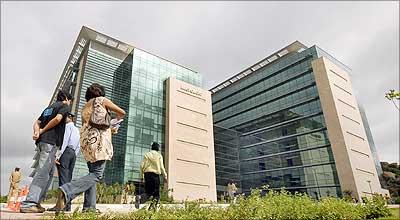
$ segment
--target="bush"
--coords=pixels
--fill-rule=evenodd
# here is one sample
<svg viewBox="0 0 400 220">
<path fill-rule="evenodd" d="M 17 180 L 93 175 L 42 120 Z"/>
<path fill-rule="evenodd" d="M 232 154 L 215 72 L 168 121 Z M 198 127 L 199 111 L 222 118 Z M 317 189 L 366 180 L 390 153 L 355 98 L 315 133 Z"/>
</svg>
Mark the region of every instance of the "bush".
<svg viewBox="0 0 400 220">
<path fill-rule="evenodd" d="M 318 215 L 317 213 L 318 218 L 316 219 L 322 219 L 326 220 L 335 219 L 364 219 L 366 216 L 362 205 L 360 204 L 349 203 L 343 199 L 331 198 L 323 198 L 318 204 Z"/>
<path fill-rule="evenodd" d="M 173 203 L 173 197 L 169 195 L 169 192 L 173 190 L 166 190 L 162 187 L 161 186 L 160 193 L 160 201 L 163 203 Z"/>
<path fill-rule="evenodd" d="M 386 217 L 391 215 L 389 208 L 386 206 L 386 202 L 384 198 L 382 196 L 378 195 L 375 194 L 372 198 L 368 198 L 365 200 L 364 211 L 367 218 L 370 219 L 381 217 Z"/>
<path fill-rule="evenodd" d="M 198 202 L 186 202 L 180 207 L 176 206 L 172 207 L 162 207 L 156 212 L 143 209 L 125 214 L 113 213 L 107 213 L 96 216 L 92 214 L 75 213 L 71 215 L 60 215 L 57 219 L 101 219 L 105 220 L 116 219 L 133 219 L 137 220 L 146 219 L 199 219 L 203 220 L 210 219 L 234 220 L 243 219 L 264 219 L 287 220 L 314 220 L 359 219 L 374 218 L 388 215 L 388 210 L 384 205 L 384 201 L 380 198 L 376 197 L 369 199 L 365 205 L 346 202 L 344 199 L 332 198 L 325 198 L 320 201 L 313 200 L 308 195 L 299 193 L 291 194 L 285 190 L 277 191 L 270 190 L 263 196 L 261 196 L 261 190 L 255 189 L 247 198 L 239 196 L 236 204 L 232 204 L 226 208 L 221 208 L 212 203 L 209 207 L 204 207 Z"/>
<path fill-rule="evenodd" d="M 7 197 L 9 196 L 0 196 L 0 203 L 7 203 Z"/>
</svg>

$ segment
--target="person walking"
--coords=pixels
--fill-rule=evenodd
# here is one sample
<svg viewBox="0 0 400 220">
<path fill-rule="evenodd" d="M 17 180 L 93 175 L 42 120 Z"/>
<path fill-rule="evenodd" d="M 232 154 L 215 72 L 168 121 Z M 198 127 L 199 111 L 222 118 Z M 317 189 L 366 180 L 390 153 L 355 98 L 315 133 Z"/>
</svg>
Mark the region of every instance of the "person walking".
<svg viewBox="0 0 400 220">
<path fill-rule="evenodd" d="M 131 190 L 131 185 L 128 183 L 126 183 L 123 190 L 122 200 L 122 204 L 128 204 L 132 202 L 130 200 L 129 202 L 129 197 L 131 194 L 132 188 Z"/>
<path fill-rule="evenodd" d="M 230 203 L 231 202 L 234 202 L 235 204 L 235 194 L 237 190 L 237 188 L 233 180 L 232 180 L 228 183 L 227 188 L 227 190 L 229 198 Z"/>
<path fill-rule="evenodd" d="M 11 174 L 9 178 L 10 185 L 9 190 L 7 202 L 8 204 L 10 201 L 15 202 L 18 197 L 19 188 L 19 184 L 23 177 L 20 171 L 20 168 L 16 167 L 12 173 Z"/>
<path fill-rule="evenodd" d="M 150 151 L 144 155 L 144 159 L 142 160 L 140 168 L 142 180 L 144 177 L 145 189 L 145 193 L 135 196 L 135 206 L 138 210 L 140 203 L 144 203 L 150 198 L 153 200 L 149 208 L 156 208 L 160 198 L 160 194 L 159 190 L 160 186 L 160 175 L 162 174 L 165 180 L 167 180 L 167 174 L 164 167 L 162 155 L 159 152 L 160 146 L 157 142 L 153 142 L 152 146 Z"/>
<path fill-rule="evenodd" d="M 39 203 L 44 199 L 53 177 L 55 160 L 55 155 L 57 150 L 57 146 L 61 146 L 62 144 L 65 127 L 65 119 L 70 111 L 69 107 L 72 97 L 68 92 L 59 90 L 56 99 L 57 101 L 46 108 L 35 122 L 33 128 L 33 140 L 35 140 L 39 153 L 39 166 L 35 175 L 29 188 L 29 192 L 25 200 L 21 204 L 20 213 L 41 213 L 46 210 Z"/>
<path fill-rule="evenodd" d="M 125 111 L 116 105 L 110 100 L 105 97 L 105 91 L 104 87 L 94 82 L 92 85 L 88 87 L 85 95 L 86 103 L 82 110 L 82 126 L 80 130 L 80 141 L 81 151 L 87 163 L 89 174 L 65 184 L 60 187 L 57 193 L 56 214 L 60 211 L 64 210 L 66 204 L 71 201 L 80 194 L 84 192 L 84 197 L 83 212 L 94 211 L 96 210 L 96 184 L 102 178 L 107 160 L 111 160 L 113 156 L 113 148 L 111 140 L 112 133 L 116 133 L 119 127 L 110 127 L 109 114 L 108 111 L 115 112 L 117 121 L 121 122 L 126 113 Z"/>
<path fill-rule="evenodd" d="M 55 163 L 57 168 L 59 180 L 59 187 L 67 183 L 71 182 L 73 173 L 74 165 L 75 167 L 76 157 L 78 156 L 80 149 L 80 136 L 78 128 L 74 124 L 74 120 L 75 116 L 71 113 L 69 113 L 66 122 L 66 126 L 65 130 L 63 143 L 59 152 L 57 152 L 56 159 Z M 64 211 L 71 211 L 71 204 L 70 202 L 66 204 Z M 55 206 L 52 208 L 48 209 L 48 211 L 57 211 Z"/>
</svg>

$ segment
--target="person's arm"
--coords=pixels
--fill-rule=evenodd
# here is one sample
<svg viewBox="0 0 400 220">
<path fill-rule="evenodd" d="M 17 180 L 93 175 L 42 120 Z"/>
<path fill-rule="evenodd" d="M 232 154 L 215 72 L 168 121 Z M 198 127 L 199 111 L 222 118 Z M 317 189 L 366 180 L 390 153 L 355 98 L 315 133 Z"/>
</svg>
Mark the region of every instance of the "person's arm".
<svg viewBox="0 0 400 220">
<path fill-rule="evenodd" d="M 67 124 L 65 129 L 63 142 L 61 148 L 59 155 L 57 156 L 57 160 L 59 159 L 64 152 L 68 144 L 70 136 L 72 131 L 71 130 L 71 126 L 68 124 Z"/>
<path fill-rule="evenodd" d="M 62 120 L 63 119 L 63 115 L 61 114 L 57 114 L 56 117 L 55 117 L 52 119 L 50 121 L 42 130 L 41 128 L 39 133 L 40 135 L 49 130 L 53 128 L 59 124 Z"/>
<path fill-rule="evenodd" d="M 160 162 L 161 164 L 160 165 L 162 174 L 167 181 L 167 174 L 164 166 L 163 159 L 163 158 L 160 154 Z"/>
<path fill-rule="evenodd" d="M 103 104 L 107 109 L 112 111 L 116 113 L 116 117 L 118 120 L 124 118 L 124 117 L 126 113 L 123 109 L 116 105 L 110 100 L 106 98 L 104 98 Z"/>
<path fill-rule="evenodd" d="M 19 183 L 22 179 L 23 177 L 21 173 L 20 174 L 18 177 L 18 180 L 15 182 Z"/>
<path fill-rule="evenodd" d="M 144 170 L 145 164 L 145 160 L 144 158 L 141 162 L 140 169 L 140 173 L 141 179 L 144 179 Z"/>
<path fill-rule="evenodd" d="M 35 121 L 33 125 L 33 140 L 37 140 L 39 138 L 40 130 L 40 125 L 41 121 L 39 119 Z"/>
<path fill-rule="evenodd" d="M 64 116 L 66 117 L 68 113 L 69 111 L 70 113 L 70 109 L 68 105 L 63 104 L 60 108 L 61 109 L 58 109 L 56 117 L 55 117 L 52 119 L 50 121 L 43 129 L 40 129 L 40 134 L 42 134 L 47 131 L 53 128 L 59 124 L 63 119 L 65 120 Z"/>
<path fill-rule="evenodd" d="M 80 142 L 79 140 L 77 148 L 75 150 L 75 155 L 78 156 L 80 151 Z"/>
</svg>

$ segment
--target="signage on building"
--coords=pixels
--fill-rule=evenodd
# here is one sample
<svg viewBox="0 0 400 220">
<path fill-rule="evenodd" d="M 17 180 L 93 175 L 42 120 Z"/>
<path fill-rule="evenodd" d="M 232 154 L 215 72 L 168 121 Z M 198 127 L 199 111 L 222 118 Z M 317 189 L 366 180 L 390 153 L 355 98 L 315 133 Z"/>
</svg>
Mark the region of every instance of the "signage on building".
<svg viewBox="0 0 400 220">
<path fill-rule="evenodd" d="M 180 90 L 187 92 L 193 95 L 200 96 L 201 98 L 202 94 L 198 91 L 193 89 L 188 88 L 180 87 Z"/>
</svg>

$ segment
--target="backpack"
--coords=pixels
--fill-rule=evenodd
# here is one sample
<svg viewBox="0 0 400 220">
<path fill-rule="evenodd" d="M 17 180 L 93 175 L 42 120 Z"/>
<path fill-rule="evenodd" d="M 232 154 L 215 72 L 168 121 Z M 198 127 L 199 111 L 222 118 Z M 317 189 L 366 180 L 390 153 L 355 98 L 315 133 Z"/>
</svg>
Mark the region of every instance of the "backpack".
<svg viewBox="0 0 400 220">
<path fill-rule="evenodd" d="M 93 100 L 93 108 L 89 121 L 89 125 L 100 130 L 105 130 L 111 127 L 110 126 L 111 117 L 109 113 L 105 107 L 103 105 L 104 97 L 98 97 Z"/>
</svg>

